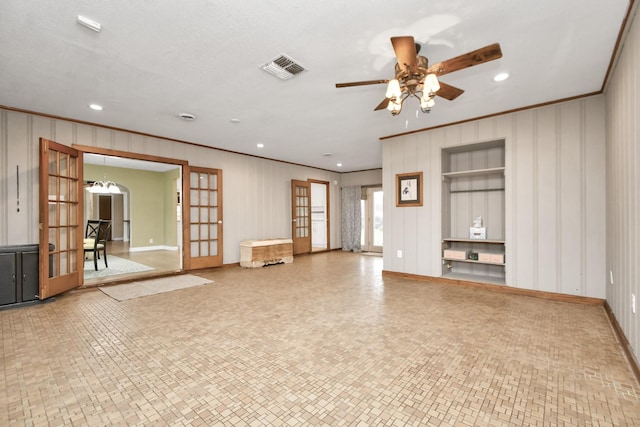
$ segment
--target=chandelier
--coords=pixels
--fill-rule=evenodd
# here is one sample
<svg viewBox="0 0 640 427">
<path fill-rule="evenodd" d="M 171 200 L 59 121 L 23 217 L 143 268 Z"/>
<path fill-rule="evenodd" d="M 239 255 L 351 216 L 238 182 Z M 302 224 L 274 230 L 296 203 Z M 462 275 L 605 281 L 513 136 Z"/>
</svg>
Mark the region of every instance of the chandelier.
<svg viewBox="0 0 640 427">
<path fill-rule="evenodd" d="M 103 194 L 120 194 L 121 192 L 118 186 L 112 181 L 94 181 L 87 189 L 90 193 Z"/>
<path fill-rule="evenodd" d="M 421 56 L 417 56 L 417 66 L 402 68 L 396 63 L 396 78 L 390 80 L 387 88 L 386 97 L 388 100 L 387 108 L 393 116 L 400 114 L 404 101 L 410 97 L 414 97 L 418 99 L 420 103 L 420 108 L 423 113 L 428 113 L 435 104 L 435 96 L 440 87 L 436 74 L 431 73 L 427 73 L 428 63 L 427 59 Z"/>
<path fill-rule="evenodd" d="M 95 181 L 89 185 L 86 189 L 88 192 L 96 194 L 122 194 L 120 189 L 115 182 L 106 179 L 106 170 L 103 173 L 103 181 Z M 104 166 L 106 168 L 106 158 L 103 158 Z"/>
</svg>

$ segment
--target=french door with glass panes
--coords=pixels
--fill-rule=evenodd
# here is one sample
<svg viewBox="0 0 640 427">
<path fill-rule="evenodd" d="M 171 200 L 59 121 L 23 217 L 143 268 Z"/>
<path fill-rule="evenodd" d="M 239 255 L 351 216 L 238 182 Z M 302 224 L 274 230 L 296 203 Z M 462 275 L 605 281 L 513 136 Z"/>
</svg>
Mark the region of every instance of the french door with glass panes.
<svg viewBox="0 0 640 427">
<path fill-rule="evenodd" d="M 293 252 L 294 255 L 311 252 L 311 207 L 310 203 L 311 193 L 311 184 L 307 181 L 291 180 L 291 198 L 292 220 L 292 230 Z"/>
<path fill-rule="evenodd" d="M 42 300 L 79 286 L 83 278 L 82 274 L 84 268 L 83 255 L 81 215 L 83 203 L 82 192 L 82 153 L 72 148 L 41 137 L 40 142 L 40 160 L 39 229 L 39 291 L 38 298 Z"/>
<path fill-rule="evenodd" d="M 186 212 L 183 231 L 187 241 L 185 247 L 185 270 L 221 266 L 223 262 L 222 246 L 222 170 L 189 166 L 185 168 L 188 179 L 185 180 L 184 191 L 188 211 Z"/>
</svg>

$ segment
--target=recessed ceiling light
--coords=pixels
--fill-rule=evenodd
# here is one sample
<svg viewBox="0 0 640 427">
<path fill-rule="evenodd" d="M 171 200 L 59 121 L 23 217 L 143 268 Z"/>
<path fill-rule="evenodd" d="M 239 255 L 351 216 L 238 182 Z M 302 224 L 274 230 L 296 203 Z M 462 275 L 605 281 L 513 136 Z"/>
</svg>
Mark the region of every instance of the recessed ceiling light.
<svg viewBox="0 0 640 427">
<path fill-rule="evenodd" d="M 100 111 L 104 108 L 100 105 L 96 104 L 90 104 L 89 107 L 94 110 L 96 111 Z"/>
<path fill-rule="evenodd" d="M 178 116 L 181 120 L 188 121 L 194 121 L 196 118 L 196 116 L 192 114 L 188 113 L 182 113 L 178 114 Z"/>
<path fill-rule="evenodd" d="M 322 154 L 324 157 L 330 157 L 334 154 L 330 152 L 327 152 Z"/>
<path fill-rule="evenodd" d="M 77 22 L 81 25 L 94 31 L 99 32 L 101 31 L 101 24 L 84 16 L 78 15 L 77 18 Z"/>
<path fill-rule="evenodd" d="M 263 148 L 264 146 L 264 144 L 262 143 L 258 143 L 257 146 L 259 148 Z"/>
<path fill-rule="evenodd" d="M 342 167 L 342 163 L 337 163 L 336 167 L 337 166 L 338 167 Z"/>
<path fill-rule="evenodd" d="M 494 81 L 499 82 L 499 81 L 503 81 L 509 78 L 509 74 L 507 73 L 499 73 L 501 74 L 497 74 L 494 78 Z"/>
<path fill-rule="evenodd" d="M 230 122 L 235 124 L 240 123 L 240 120 L 236 118 L 232 118 L 230 121 Z"/>
</svg>

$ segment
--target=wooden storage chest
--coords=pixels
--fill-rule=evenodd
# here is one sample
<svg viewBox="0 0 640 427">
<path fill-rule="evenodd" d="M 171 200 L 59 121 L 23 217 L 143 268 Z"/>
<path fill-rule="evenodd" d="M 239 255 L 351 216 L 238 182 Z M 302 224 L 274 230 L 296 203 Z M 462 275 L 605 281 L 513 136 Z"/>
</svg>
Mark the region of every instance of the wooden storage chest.
<svg viewBox="0 0 640 427">
<path fill-rule="evenodd" d="M 293 262 L 293 243 L 291 239 L 268 239 L 264 240 L 241 241 L 241 258 L 240 263 L 241 267 L 252 268 L 262 267 L 268 265 Z"/>
</svg>

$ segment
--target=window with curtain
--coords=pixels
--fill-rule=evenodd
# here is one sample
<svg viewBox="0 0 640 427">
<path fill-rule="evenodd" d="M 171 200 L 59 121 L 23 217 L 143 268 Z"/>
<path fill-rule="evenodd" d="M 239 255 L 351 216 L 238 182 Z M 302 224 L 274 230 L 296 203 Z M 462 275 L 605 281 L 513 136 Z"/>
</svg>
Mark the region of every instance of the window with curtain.
<svg viewBox="0 0 640 427">
<path fill-rule="evenodd" d="M 346 251 L 361 252 L 361 186 L 342 187 L 342 211 L 341 220 L 342 242 L 342 250 Z"/>
</svg>

